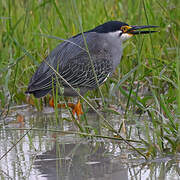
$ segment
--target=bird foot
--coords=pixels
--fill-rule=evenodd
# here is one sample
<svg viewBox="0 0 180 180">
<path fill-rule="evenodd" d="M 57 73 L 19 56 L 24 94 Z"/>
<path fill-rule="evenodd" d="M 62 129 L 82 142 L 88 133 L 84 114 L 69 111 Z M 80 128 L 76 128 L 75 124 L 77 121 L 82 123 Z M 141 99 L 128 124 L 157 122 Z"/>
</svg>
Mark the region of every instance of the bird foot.
<svg viewBox="0 0 180 180">
<path fill-rule="evenodd" d="M 74 105 L 74 108 L 72 110 L 73 115 L 75 116 L 75 114 L 76 114 L 78 118 L 83 114 L 82 106 L 81 105 L 80 100 L 78 100 L 78 103 Z"/>
<path fill-rule="evenodd" d="M 77 116 L 79 120 L 80 117 L 83 113 L 82 107 L 79 99 L 77 104 L 69 103 L 67 103 L 67 106 L 71 108 L 72 110 L 73 115 L 75 116 L 76 113 Z M 54 108 L 55 107 L 54 103 L 54 99 L 52 97 L 49 101 L 49 105 Z M 57 104 L 57 107 L 60 108 L 65 108 L 66 106 L 66 104 Z"/>
</svg>

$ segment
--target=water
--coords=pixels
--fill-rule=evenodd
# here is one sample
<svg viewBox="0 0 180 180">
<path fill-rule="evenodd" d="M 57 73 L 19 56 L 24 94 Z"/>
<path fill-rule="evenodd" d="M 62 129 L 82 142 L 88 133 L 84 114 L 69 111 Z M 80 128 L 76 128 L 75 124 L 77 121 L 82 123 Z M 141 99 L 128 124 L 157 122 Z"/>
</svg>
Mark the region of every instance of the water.
<svg viewBox="0 0 180 180">
<path fill-rule="evenodd" d="M 10 114 L 6 119 L 0 120 L 2 124 L 3 120 L 7 121 L 6 125 L 1 126 L 0 133 L 0 156 L 3 157 L 0 161 L 0 179 L 15 179 L 66 180 L 132 180 L 156 179 L 161 180 L 168 179 L 175 180 L 179 180 L 180 168 L 180 155 L 163 157 L 146 162 L 144 159 L 122 142 L 120 142 L 98 138 L 86 138 L 71 134 L 65 134 L 54 130 L 78 131 L 77 127 L 72 122 L 64 121 L 57 122 L 52 108 L 47 108 L 42 112 L 37 112 L 28 106 L 21 106 L 10 110 Z M 96 127 L 100 132 L 108 134 L 108 132 L 101 127 L 99 117 L 94 113 L 88 113 L 87 116 L 89 126 Z M 105 114 L 106 119 L 111 119 L 115 126 L 121 121 L 119 116 Z M 70 117 L 66 110 L 62 110 L 61 115 L 62 119 Z M 19 115 L 24 118 L 24 121 L 20 123 L 16 121 Z M 32 126 L 33 130 L 28 131 Z"/>
</svg>

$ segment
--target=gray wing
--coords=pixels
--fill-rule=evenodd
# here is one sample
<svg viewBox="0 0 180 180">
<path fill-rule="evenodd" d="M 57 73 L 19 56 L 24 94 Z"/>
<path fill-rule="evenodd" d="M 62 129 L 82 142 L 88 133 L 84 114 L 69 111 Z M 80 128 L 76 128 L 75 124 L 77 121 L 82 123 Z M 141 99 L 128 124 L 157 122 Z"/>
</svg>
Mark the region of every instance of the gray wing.
<svg viewBox="0 0 180 180">
<path fill-rule="evenodd" d="M 99 85 L 100 85 L 105 81 L 112 71 L 112 67 L 110 61 L 104 58 L 99 58 L 94 61 L 93 62 L 94 68 L 94 72 L 92 66 L 92 65 L 89 59 L 89 57 L 86 57 L 85 55 L 75 59 L 74 57 L 74 61 L 66 65 L 63 69 L 62 73 L 60 73 L 63 78 L 70 84 L 75 88 L 78 88 L 85 87 L 89 89 L 91 89 L 95 88 Z M 63 86 L 67 86 L 65 82 L 62 81 Z M 83 58 L 83 61 L 79 62 L 80 58 Z M 96 80 L 97 77 L 97 82 Z"/>
<path fill-rule="evenodd" d="M 107 77 L 112 71 L 111 52 L 104 48 L 102 44 L 104 43 L 97 33 L 93 32 L 86 34 L 84 34 L 90 55 L 87 53 L 86 46 L 84 42 L 84 39 L 82 35 L 78 35 L 69 39 L 65 42 L 59 44 L 41 64 L 31 79 L 28 88 L 27 93 L 34 93 L 34 96 L 41 97 L 48 93 L 52 88 L 52 83 L 56 84 L 57 80 L 61 82 L 64 87 L 69 86 L 59 78 L 57 76 L 53 69 L 49 67 L 52 66 L 56 70 L 57 70 L 62 77 L 75 88 L 79 88 L 84 87 L 92 89 L 97 87 L 96 78 L 95 78 L 90 58 L 91 56 L 94 65 L 94 69 L 97 76 L 98 83 L 99 85 L 103 83 Z"/>
</svg>

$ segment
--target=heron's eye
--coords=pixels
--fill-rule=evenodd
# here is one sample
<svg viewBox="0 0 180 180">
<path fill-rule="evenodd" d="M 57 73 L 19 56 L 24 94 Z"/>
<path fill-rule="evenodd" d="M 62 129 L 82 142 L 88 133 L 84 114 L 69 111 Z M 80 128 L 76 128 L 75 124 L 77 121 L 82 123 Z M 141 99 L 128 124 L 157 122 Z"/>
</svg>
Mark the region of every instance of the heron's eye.
<svg viewBox="0 0 180 180">
<path fill-rule="evenodd" d="M 124 34 L 129 28 L 129 26 L 122 26 L 121 29 L 123 32 Z"/>
</svg>

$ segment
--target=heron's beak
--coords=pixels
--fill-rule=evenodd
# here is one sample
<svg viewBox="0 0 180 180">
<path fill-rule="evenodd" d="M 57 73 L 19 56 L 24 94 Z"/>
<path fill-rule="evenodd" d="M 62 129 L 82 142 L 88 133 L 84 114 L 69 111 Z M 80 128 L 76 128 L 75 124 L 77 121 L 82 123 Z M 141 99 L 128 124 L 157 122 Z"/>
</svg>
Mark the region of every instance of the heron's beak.
<svg viewBox="0 0 180 180">
<path fill-rule="evenodd" d="M 149 30 L 145 31 L 140 31 L 141 29 L 145 29 L 150 28 L 148 29 L 152 28 L 156 28 L 159 26 L 146 25 L 144 26 L 128 26 L 128 28 L 126 32 L 123 33 L 126 33 L 130 35 L 146 34 L 157 32 L 159 31 L 153 31 Z"/>
</svg>

